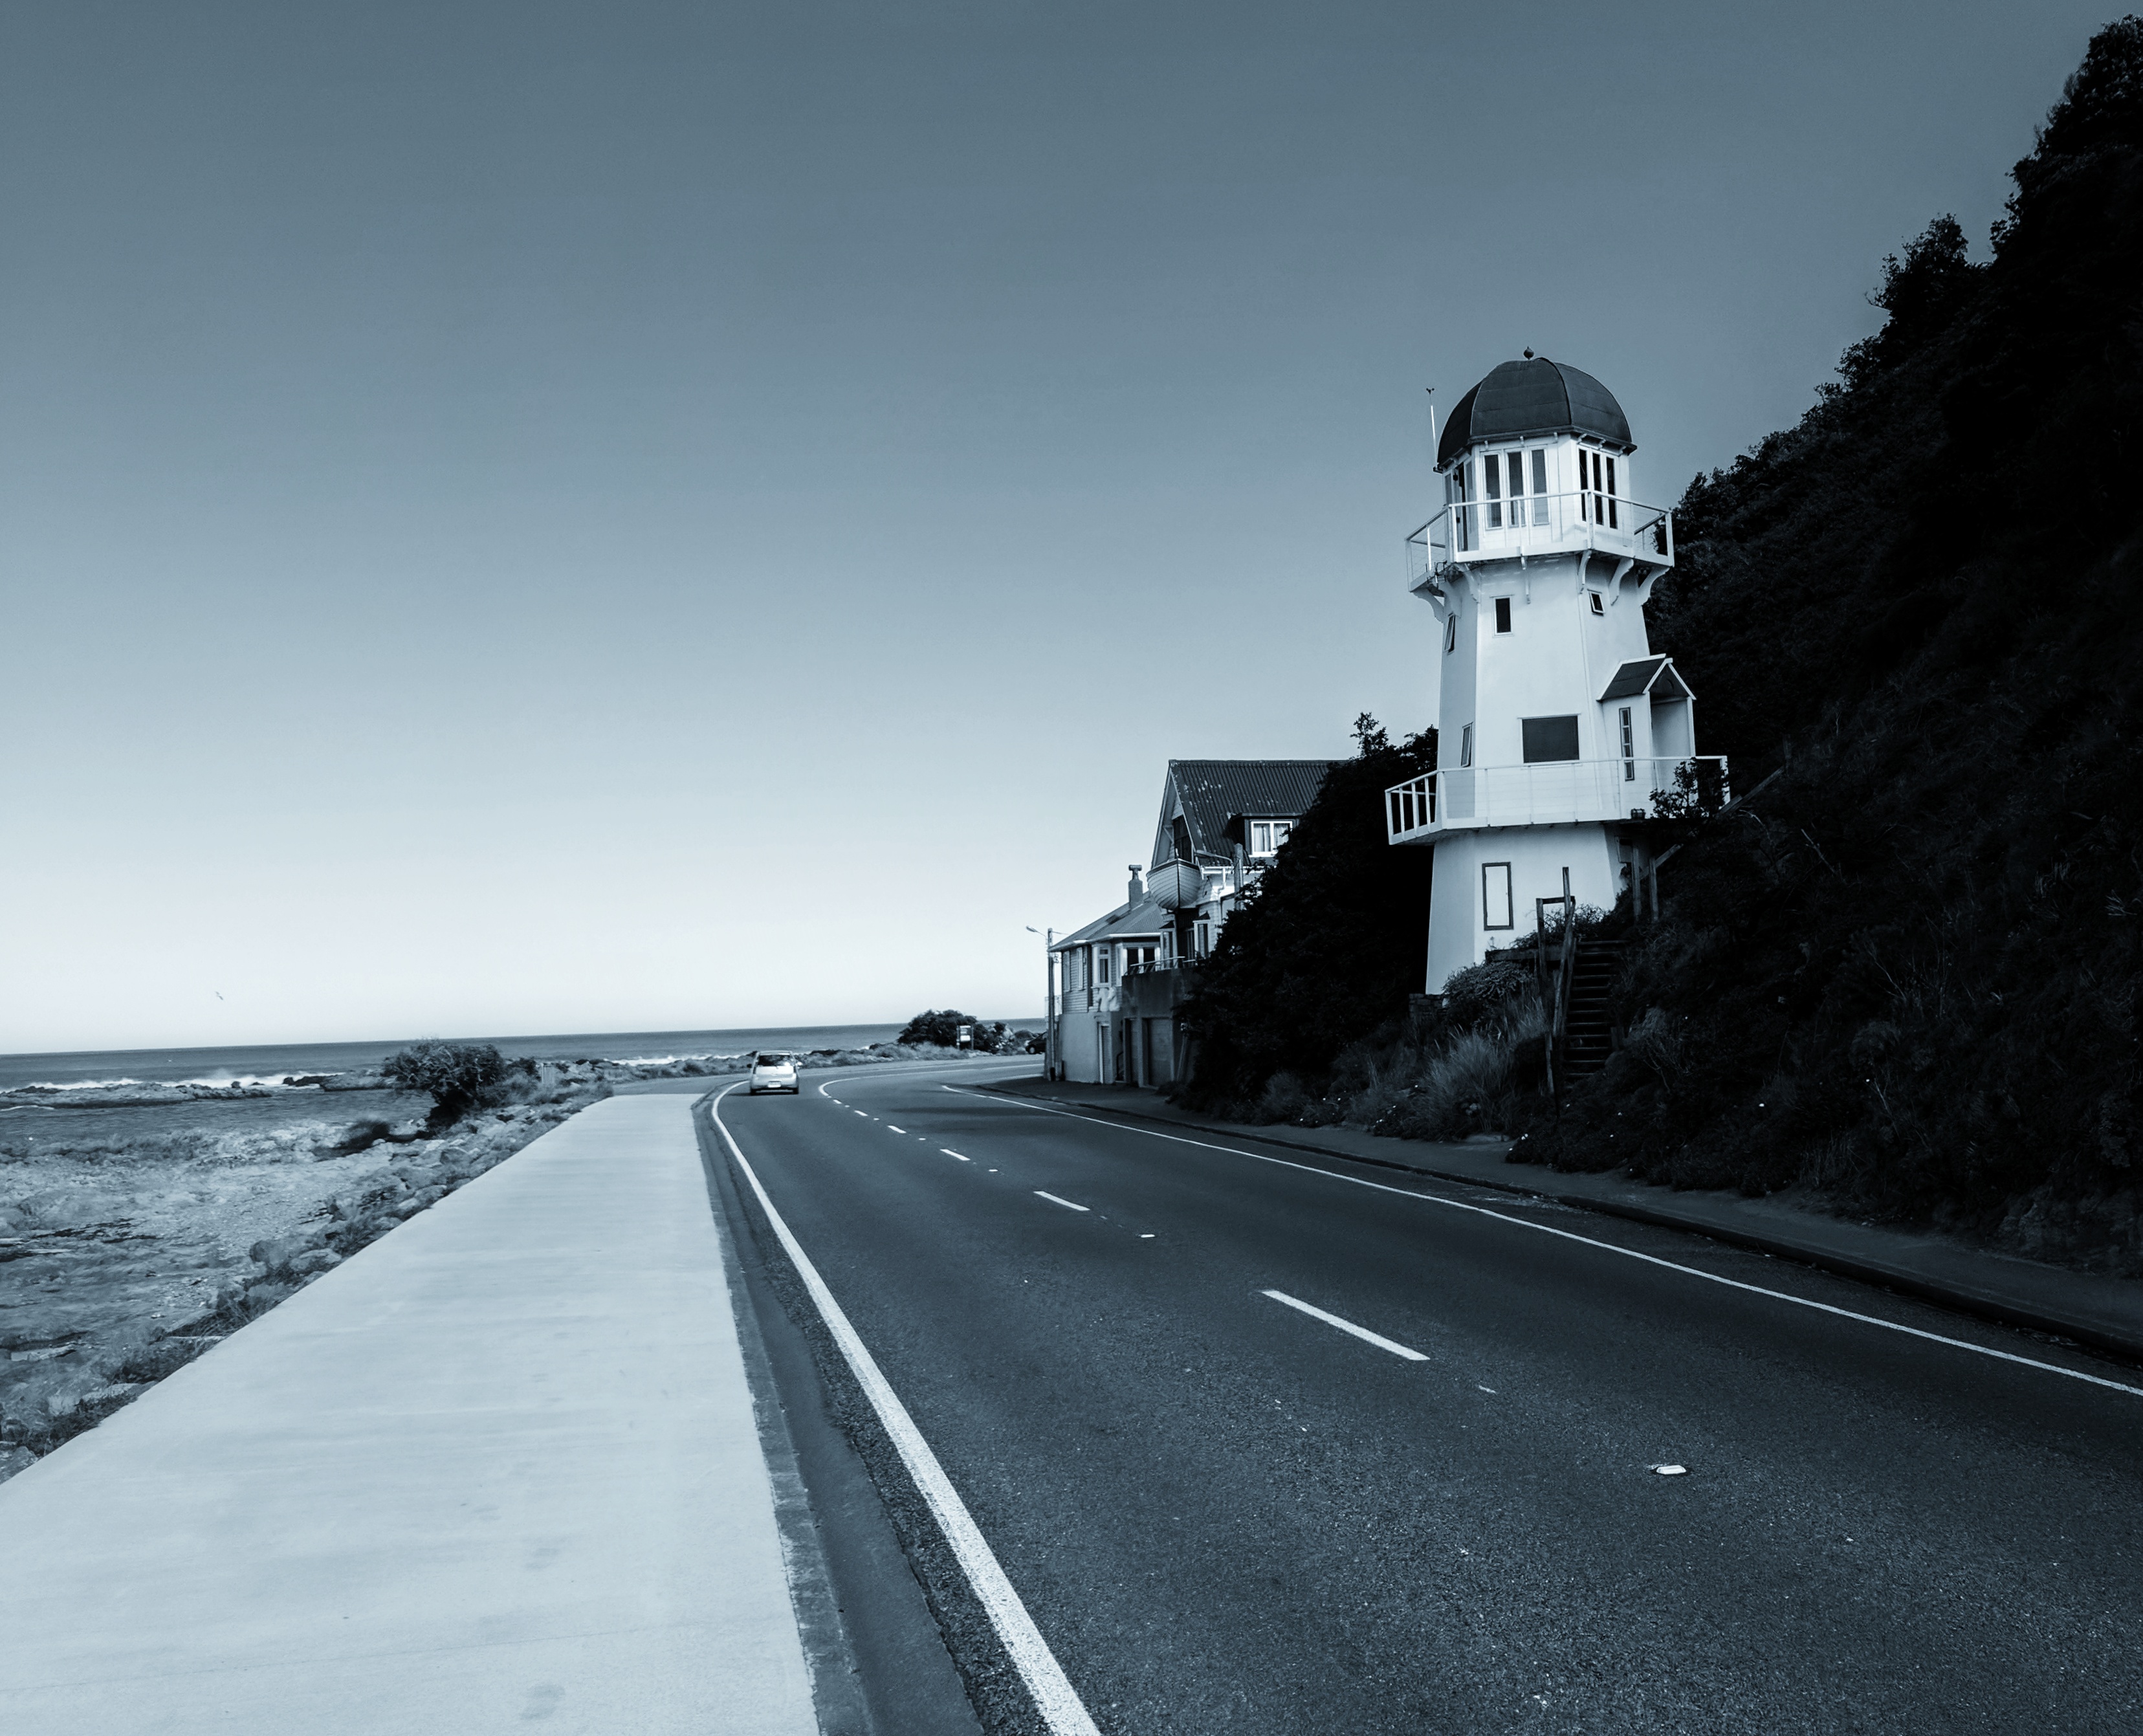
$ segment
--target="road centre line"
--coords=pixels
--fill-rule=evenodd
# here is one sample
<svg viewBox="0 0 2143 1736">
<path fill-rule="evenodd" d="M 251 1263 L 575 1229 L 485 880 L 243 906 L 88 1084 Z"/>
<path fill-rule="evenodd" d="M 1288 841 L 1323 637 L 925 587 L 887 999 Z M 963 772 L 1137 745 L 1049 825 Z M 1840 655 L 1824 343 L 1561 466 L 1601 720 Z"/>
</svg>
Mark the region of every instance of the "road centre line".
<svg viewBox="0 0 2143 1736">
<path fill-rule="evenodd" d="M 1037 1196 L 1077 1212 L 1086 1213 L 1091 1209 L 1061 1198 L 1048 1192 L 1038 1189 L 1034 1191 Z"/>
<path fill-rule="evenodd" d="M 905 1130 L 894 1126 L 890 1124 L 885 1124 L 888 1130 L 904 1135 Z"/>
<path fill-rule="evenodd" d="M 1260 1293 L 1401 1358 L 1413 1362 L 1426 1362 L 1430 1359 L 1424 1354 L 1279 1290 L 1268 1288 Z"/>
<path fill-rule="evenodd" d="M 745 1175 L 853 1372 L 924 1499 L 1053 1736 L 1100 1736 L 1097 1728 L 918 1428 L 772 1201 L 720 1115 L 720 1100 L 736 1087 L 733 1085 L 713 1096 L 709 1115 Z"/>
<path fill-rule="evenodd" d="M 950 1086 L 940 1088 L 1011 1108 L 1027 1110 L 1090 1122 L 1126 1132 L 1227 1153 L 1365 1188 L 1477 1214 L 1541 1234 L 1550 1235 L 1726 1287 L 1983 1356 L 2141 1397 L 2141 1387 L 1735 1279 L 1596 1239 L 1444 1196 L 1384 1184 L 1261 1153 L 1166 1133 L 1031 1102 L 1012 1101 Z"/>
<path fill-rule="evenodd" d="M 939 1148 L 942 1153 L 963 1162 L 968 1162 L 973 1160 L 953 1150 L 948 1148 Z"/>
</svg>

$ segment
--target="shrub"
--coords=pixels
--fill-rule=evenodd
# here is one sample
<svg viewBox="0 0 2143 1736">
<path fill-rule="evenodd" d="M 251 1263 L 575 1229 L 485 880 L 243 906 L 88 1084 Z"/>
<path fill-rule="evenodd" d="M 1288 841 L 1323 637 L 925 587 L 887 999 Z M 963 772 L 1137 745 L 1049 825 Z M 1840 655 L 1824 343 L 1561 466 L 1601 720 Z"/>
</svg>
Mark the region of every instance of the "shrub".
<svg viewBox="0 0 2143 1736">
<path fill-rule="evenodd" d="M 398 1091 L 429 1095 L 435 1105 L 428 1120 L 435 1125 L 445 1125 L 479 1108 L 496 1105 L 509 1098 L 511 1084 L 522 1078 L 534 1080 L 539 1070 L 532 1061 L 507 1061 L 493 1045 L 463 1043 L 433 1040 L 418 1042 L 388 1058 L 382 1071 Z"/>
<path fill-rule="evenodd" d="M 1499 960 L 1464 968 L 1451 975 L 1444 987 L 1444 1011 L 1453 1026 L 1469 1026 L 1497 1011 L 1514 997 L 1536 992 L 1537 977 L 1533 968 L 1513 962 Z"/>
</svg>

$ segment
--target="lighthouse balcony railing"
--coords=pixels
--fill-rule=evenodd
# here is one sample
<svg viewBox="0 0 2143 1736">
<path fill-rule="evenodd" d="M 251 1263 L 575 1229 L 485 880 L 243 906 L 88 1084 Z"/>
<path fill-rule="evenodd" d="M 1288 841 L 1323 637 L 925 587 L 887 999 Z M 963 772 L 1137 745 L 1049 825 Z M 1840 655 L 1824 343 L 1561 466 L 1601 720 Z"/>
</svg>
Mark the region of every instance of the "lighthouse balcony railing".
<svg viewBox="0 0 2143 1736">
<path fill-rule="evenodd" d="M 1405 540 L 1409 588 L 1439 581 L 1452 569 L 1478 562 L 1524 557 L 1528 560 L 1580 551 L 1594 551 L 1664 569 L 1675 564 L 1672 511 L 1594 490 L 1561 494 L 1538 494 L 1451 503 Z"/>
<path fill-rule="evenodd" d="M 1393 844 L 1426 843 L 1452 831 L 1498 827 L 1640 820 L 1660 817 L 1663 805 L 1694 800 L 1711 807 L 1727 800 L 1727 761 L 1720 756 L 1656 756 L 1557 761 L 1439 770 L 1388 788 L 1386 793 L 1388 838 Z"/>
</svg>

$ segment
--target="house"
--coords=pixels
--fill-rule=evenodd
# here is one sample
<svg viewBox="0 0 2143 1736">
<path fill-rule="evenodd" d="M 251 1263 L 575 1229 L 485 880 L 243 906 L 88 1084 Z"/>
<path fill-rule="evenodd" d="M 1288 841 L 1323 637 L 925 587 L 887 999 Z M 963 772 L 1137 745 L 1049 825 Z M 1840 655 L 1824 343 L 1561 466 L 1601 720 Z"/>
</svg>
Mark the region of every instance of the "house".
<svg viewBox="0 0 2143 1736">
<path fill-rule="evenodd" d="M 1132 868 L 1126 902 L 1095 922 L 1052 943 L 1048 1056 L 1052 1076 L 1090 1082 L 1116 1082 L 1159 1088 L 1185 1076 L 1190 1056 L 1175 1014 L 1187 987 L 1180 965 L 1210 952 L 1225 922 L 1284 843 L 1335 762 L 1326 760 L 1171 760 L 1167 767 L 1148 871 Z"/>
</svg>

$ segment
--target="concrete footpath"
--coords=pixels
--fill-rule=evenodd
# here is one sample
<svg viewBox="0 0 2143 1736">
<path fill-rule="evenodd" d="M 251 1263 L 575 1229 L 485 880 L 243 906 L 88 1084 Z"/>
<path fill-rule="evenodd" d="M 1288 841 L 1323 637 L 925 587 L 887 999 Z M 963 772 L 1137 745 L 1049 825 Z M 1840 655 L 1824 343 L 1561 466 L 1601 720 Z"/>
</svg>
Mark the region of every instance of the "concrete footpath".
<svg viewBox="0 0 2143 1736">
<path fill-rule="evenodd" d="M 1982 1318 L 2059 1336 L 2130 1362 L 2143 1364 L 2143 1281 L 2098 1277 L 1977 1248 L 1948 1238 L 1861 1224 L 1775 1199 L 1750 1199 L 1725 1192 L 1679 1191 L 1637 1182 L 1619 1174 L 1568 1173 L 1507 1160 L 1505 1140 L 1447 1145 L 1380 1138 L 1354 1129 L 1255 1126 L 1217 1121 L 1177 1109 L 1152 1092 L 1125 1087 L 1047 1081 L 1037 1078 L 990 1086 L 1203 1137 L 1262 1144 L 1364 1163 L 1442 1180 L 1547 1198 L 1562 1204 L 1704 1235 L 1809 1264 Z"/>
<path fill-rule="evenodd" d="M 22 1732 L 474 1733 L 513 1730 L 799 1736 L 818 1730 L 725 1275 L 686 1097 L 655 1095 L 601 1101 L 350 1259 L 101 1424 L 0 1486 L 0 1726 Z"/>
</svg>

